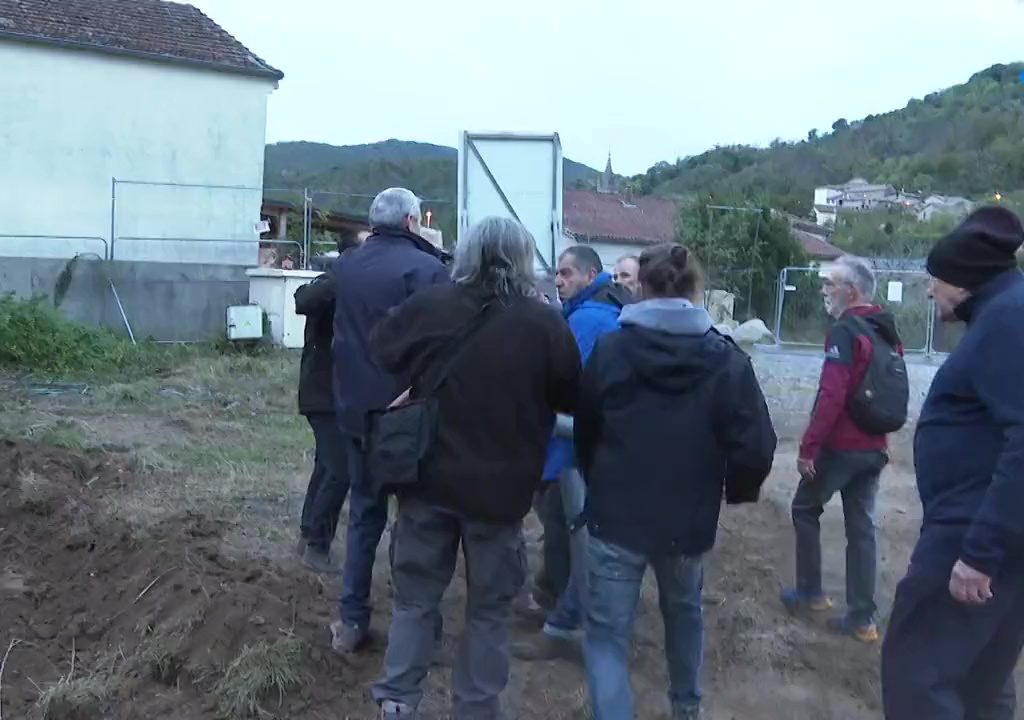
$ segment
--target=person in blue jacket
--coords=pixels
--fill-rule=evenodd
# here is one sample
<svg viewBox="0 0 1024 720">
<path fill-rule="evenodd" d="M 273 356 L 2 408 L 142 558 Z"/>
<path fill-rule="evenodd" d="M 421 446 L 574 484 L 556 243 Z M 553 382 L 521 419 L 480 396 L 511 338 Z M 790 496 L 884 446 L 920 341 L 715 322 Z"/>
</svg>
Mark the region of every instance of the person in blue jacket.
<svg viewBox="0 0 1024 720">
<path fill-rule="evenodd" d="M 559 482 L 561 474 L 575 465 L 574 450 L 571 440 L 554 436 L 550 443 L 543 473 L 543 488 L 538 512 L 544 529 L 543 569 L 535 582 L 534 598 L 539 606 L 547 606 L 551 611 L 547 616 L 542 635 L 538 639 L 513 646 L 513 654 L 522 659 L 542 659 L 576 653 L 574 634 L 582 621 L 578 595 L 570 586 L 569 532 Z M 591 247 L 578 245 L 566 249 L 559 258 L 555 281 L 564 316 L 576 340 L 584 366 L 599 337 L 618 328 L 619 313 L 632 299 L 628 291 L 614 283 L 610 273 L 605 272 L 599 255 Z"/>
<path fill-rule="evenodd" d="M 883 703 L 886 720 L 1012 720 L 1016 708 L 1012 678 L 1024 641 L 1024 382 L 1021 375 L 1024 352 L 1024 279 L 1015 257 L 1024 242 L 1024 230 L 1018 217 L 1005 208 L 991 206 L 978 209 L 935 245 L 928 257 L 929 289 L 941 321 L 966 321 L 964 337 L 937 372 L 919 417 L 914 442 L 915 472 L 923 509 L 922 529 L 906 575 L 897 588 L 882 658 Z"/>
</svg>

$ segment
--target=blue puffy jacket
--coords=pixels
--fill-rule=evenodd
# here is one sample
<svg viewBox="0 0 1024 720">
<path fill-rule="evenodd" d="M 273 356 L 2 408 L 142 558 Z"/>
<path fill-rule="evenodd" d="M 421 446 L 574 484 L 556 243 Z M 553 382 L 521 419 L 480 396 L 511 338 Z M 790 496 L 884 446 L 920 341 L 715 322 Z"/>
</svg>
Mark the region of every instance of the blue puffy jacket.
<svg viewBox="0 0 1024 720">
<path fill-rule="evenodd" d="M 630 301 L 622 289 L 613 284 L 610 274 L 602 271 L 588 287 L 563 304 L 563 313 L 576 340 L 579 350 L 582 364 L 585 364 L 598 338 L 602 335 L 618 328 L 618 320 L 622 307 Z M 574 465 L 574 451 L 572 443 L 568 439 L 553 437 L 549 445 L 543 475 L 544 481 L 556 481 L 564 468 Z"/>
</svg>

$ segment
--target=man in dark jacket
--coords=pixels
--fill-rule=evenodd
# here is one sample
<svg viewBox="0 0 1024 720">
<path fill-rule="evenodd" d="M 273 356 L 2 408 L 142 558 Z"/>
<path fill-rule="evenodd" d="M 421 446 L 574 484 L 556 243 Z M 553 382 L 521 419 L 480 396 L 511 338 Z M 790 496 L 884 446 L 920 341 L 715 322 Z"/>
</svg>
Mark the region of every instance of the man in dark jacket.
<svg viewBox="0 0 1024 720">
<path fill-rule="evenodd" d="M 927 259 L 931 294 L 941 321 L 968 323 L 964 337 L 937 372 L 918 419 L 914 445 L 915 467 L 924 520 L 906 577 L 898 586 L 883 650 L 882 673 L 884 710 L 887 720 L 1012 720 L 1015 714 L 1012 675 L 1024 644 L 1024 383 L 1021 378 L 1024 349 L 1024 280 L 1014 257 L 1024 241 L 1024 230 L 1018 217 L 1003 207 L 982 207 L 936 244 Z"/>
<path fill-rule="evenodd" d="M 420 202 L 413 193 L 403 188 L 391 188 L 380 193 L 371 204 L 369 220 L 373 232 L 362 244 L 340 255 L 334 266 L 336 297 L 333 346 L 335 399 L 339 424 L 349 441 L 351 493 L 339 621 L 331 625 L 335 649 L 350 652 L 361 646 L 367 637 L 371 613 L 370 595 L 375 554 L 387 520 L 387 499 L 372 491 L 363 472 L 362 445 L 367 411 L 386 407 L 409 386 L 409 376 L 397 375 L 383 368 L 370 352 L 370 332 L 387 313 L 421 288 L 449 282 L 449 273 L 443 261 L 448 257 L 420 236 Z"/>
<path fill-rule="evenodd" d="M 399 494 L 399 512 L 392 540 L 392 570 L 395 598 L 383 679 L 372 687 L 384 718 L 415 718 L 433 651 L 440 601 L 452 578 L 461 543 L 466 566 L 466 614 L 463 637 L 452 674 L 453 717 L 460 719 L 500 717 L 498 697 L 508 680 L 507 628 L 513 600 L 526 578 L 520 528 L 542 471 L 545 447 L 552 433 L 555 411 L 572 412 L 581 367 L 573 336 L 555 310 L 535 297 L 532 285 L 534 241 L 516 221 L 490 217 L 475 225 L 460 242 L 453 271 L 454 285 L 430 288 L 412 297 L 380 323 L 372 341 L 382 367 L 410 379 L 413 399 L 429 394 L 443 366 L 449 369 L 433 396 L 437 404 L 436 436 L 421 469 L 419 481 Z"/>
<path fill-rule="evenodd" d="M 864 379 L 876 342 L 883 342 L 902 354 L 902 348 L 893 317 L 872 302 L 877 284 L 872 268 L 860 258 L 844 256 L 824 272 L 823 295 L 826 309 L 835 320 L 825 341 L 825 357 L 811 419 L 800 444 L 798 466 L 801 479 L 792 503 L 792 517 L 796 534 L 796 587 L 785 590 L 781 599 L 790 612 L 829 610 L 833 605 L 822 589 L 820 518 L 825 506 L 837 491 L 842 494 L 847 540 L 847 614 L 829 619 L 830 629 L 867 643 L 877 642 L 875 593 L 877 569 L 875 505 L 880 474 L 888 462 L 887 437 L 866 432 L 859 427 L 847 409 L 848 400 Z M 863 320 L 870 329 L 867 333 L 857 319 Z"/>
<path fill-rule="evenodd" d="M 349 489 L 349 442 L 343 436 L 338 425 L 333 396 L 333 375 L 331 350 L 335 304 L 335 281 L 332 269 L 328 267 L 326 271 L 311 282 L 297 289 L 294 295 L 296 313 L 305 316 L 304 343 L 300 365 L 300 378 L 298 396 L 299 412 L 306 417 L 313 431 L 315 443 L 314 468 L 307 488 L 300 525 L 301 540 L 299 549 L 304 565 L 318 572 L 337 573 L 338 568 L 330 553 L 340 513 Z"/>
</svg>

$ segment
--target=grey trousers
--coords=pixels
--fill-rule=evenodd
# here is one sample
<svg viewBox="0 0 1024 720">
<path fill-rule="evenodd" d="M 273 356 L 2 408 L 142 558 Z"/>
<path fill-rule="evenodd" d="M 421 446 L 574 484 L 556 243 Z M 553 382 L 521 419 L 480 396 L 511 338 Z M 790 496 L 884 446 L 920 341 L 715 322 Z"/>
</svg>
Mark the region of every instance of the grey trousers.
<svg viewBox="0 0 1024 720">
<path fill-rule="evenodd" d="M 440 601 L 454 574 L 460 542 L 464 553 L 466 574 L 466 618 L 452 673 L 453 717 L 457 720 L 496 720 L 500 715 L 499 697 L 509 678 L 508 629 L 513 601 L 525 581 L 526 560 L 520 536 L 522 524 L 498 525 L 474 521 L 406 496 L 399 501 L 399 511 L 392 538 L 392 574 L 394 605 L 384 666 L 384 678 L 373 685 L 372 692 L 378 703 L 389 700 L 417 708 L 422 698 L 421 682 L 428 672 L 435 649 L 435 635 L 440 616 Z"/>
</svg>

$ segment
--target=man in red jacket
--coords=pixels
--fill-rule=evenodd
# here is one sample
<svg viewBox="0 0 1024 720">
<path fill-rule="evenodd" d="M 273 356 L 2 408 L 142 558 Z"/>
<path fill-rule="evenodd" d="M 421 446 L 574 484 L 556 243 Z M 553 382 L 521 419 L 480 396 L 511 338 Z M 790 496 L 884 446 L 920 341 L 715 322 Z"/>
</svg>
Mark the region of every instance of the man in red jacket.
<svg viewBox="0 0 1024 720">
<path fill-rule="evenodd" d="M 837 491 L 842 495 L 847 539 L 846 568 L 847 614 L 829 619 L 829 628 L 864 642 L 877 642 L 878 633 L 874 618 L 877 559 L 875 504 L 880 475 L 888 460 L 886 436 L 866 433 L 853 421 L 846 404 L 865 377 L 875 342 L 885 342 L 902 353 L 902 345 L 896 331 L 893 317 L 872 302 L 877 285 L 871 266 L 862 259 L 844 255 L 822 274 L 825 309 L 835 320 L 826 337 L 824 362 L 812 415 L 800 445 L 798 468 L 801 479 L 792 503 L 792 516 L 796 534 L 796 586 L 783 592 L 782 601 L 790 611 L 826 612 L 833 605 L 822 589 L 820 529 L 819 520 L 825 506 Z"/>
</svg>

